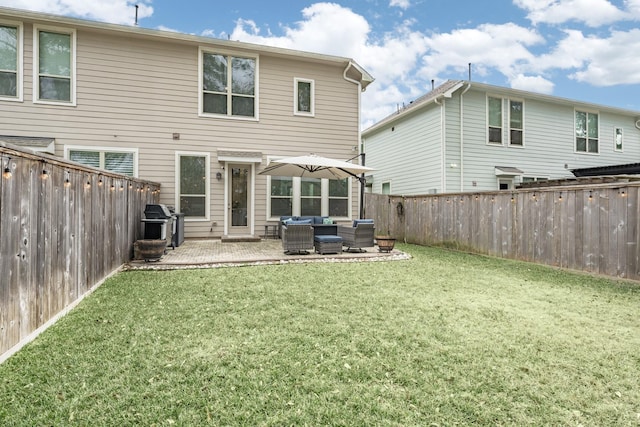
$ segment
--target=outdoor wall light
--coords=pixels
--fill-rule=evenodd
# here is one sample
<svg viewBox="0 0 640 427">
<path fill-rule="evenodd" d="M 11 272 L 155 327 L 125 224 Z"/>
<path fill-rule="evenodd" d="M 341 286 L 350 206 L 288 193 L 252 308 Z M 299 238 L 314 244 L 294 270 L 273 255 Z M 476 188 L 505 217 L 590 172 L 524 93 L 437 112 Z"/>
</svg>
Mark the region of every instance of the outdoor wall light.
<svg viewBox="0 0 640 427">
<path fill-rule="evenodd" d="M 10 168 L 10 164 L 11 158 L 7 156 L 7 160 L 4 168 L 3 177 L 6 179 L 8 179 L 12 177 L 12 173 Z"/>
<path fill-rule="evenodd" d="M 219 182 L 222 178 L 222 174 L 221 172 L 217 172 L 216 174 L 216 178 Z"/>
</svg>

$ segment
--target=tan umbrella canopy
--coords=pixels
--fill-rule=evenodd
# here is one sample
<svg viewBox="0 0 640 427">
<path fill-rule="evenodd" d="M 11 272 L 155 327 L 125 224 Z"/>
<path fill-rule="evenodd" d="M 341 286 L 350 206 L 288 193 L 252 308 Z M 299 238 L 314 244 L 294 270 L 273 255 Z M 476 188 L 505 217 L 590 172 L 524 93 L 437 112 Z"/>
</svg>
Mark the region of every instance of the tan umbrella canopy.
<svg viewBox="0 0 640 427">
<path fill-rule="evenodd" d="M 348 162 L 319 156 L 312 154 L 307 156 L 292 157 L 274 160 L 262 171 L 258 174 L 266 175 L 316 178 L 339 179 L 354 177 L 360 179 L 359 175 L 375 169 Z"/>
</svg>

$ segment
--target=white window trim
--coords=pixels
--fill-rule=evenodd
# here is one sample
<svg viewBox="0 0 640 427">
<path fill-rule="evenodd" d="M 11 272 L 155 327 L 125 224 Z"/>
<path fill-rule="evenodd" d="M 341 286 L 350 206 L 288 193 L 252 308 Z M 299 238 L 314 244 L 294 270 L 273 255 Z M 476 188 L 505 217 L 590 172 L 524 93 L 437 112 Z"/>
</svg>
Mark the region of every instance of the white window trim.
<svg viewBox="0 0 640 427">
<path fill-rule="evenodd" d="M 293 103 L 294 115 L 298 116 L 315 117 L 315 81 L 311 79 L 302 78 L 294 77 L 294 101 Z M 310 112 L 300 111 L 298 109 L 298 91 L 300 82 L 306 83 L 310 83 Z"/>
<path fill-rule="evenodd" d="M 486 134 L 485 138 L 487 146 L 501 147 L 505 146 L 505 116 L 504 112 L 505 106 L 505 98 L 502 96 L 487 94 L 485 102 L 486 107 L 486 111 L 485 124 L 486 122 L 485 130 Z M 490 117 L 489 99 L 491 98 L 500 99 L 501 103 L 501 143 L 492 142 L 489 140 L 490 134 L 489 130 L 490 122 Z"/>
<path fill-rule="evenodd" d="M 57 27 L 34 25 L 33 30 L 33 104 L 42 104 L 64 106 L 76 106 L 76 81 L 77 83 L 76 66 L 77 40 L 76 30 L 71 28 Z M 70 35 L 71 49 L 71 80 L 70 89 L 71 87 L 70 101 L 41 100 L 39 92 L 39 31 L 45 31 L 55 33 Z"/>
<path fill-rule="evenodd" d="M 601 115 L 599 111 L 595 110 L 574 108 L 573 119 L 574 119 L 572 132 L 573 136 L 573 149 L 575 154 L 594 156 L 600 156 L 602 149 L 602 141 L 600 132 L 601 124 Z M 598 152 L 580 151 L 577 150 L 576 129 L 576 112 L 582 112 L 586 113 L 595 114 L 598 116 L 598 137 L 597 135 L 598 143 Z M 588 140 L 587 142 L 587 148 L 588 146 Z"/>
<path fill-rule="evenodd" d="M 205 180 L 206 180 L 205 191 L 205 207 L 206 211 L 204 217 L 189 217 L 185 216 L 185 222 L 206 222 L 210 221 L 211 210 L 210 203 L 210 189 L 211 185 L 210 174 L 211 167 L 210 160 L 210 152 L 175 151 L 175 194 L 174 205 L 177 212 L 179 212 L 180 206 L 180 156 L 190 156 L 205 157 L 206 161 Z"/>
<path fill-rule="evenodd" d="M 24 28 L 22 22 L 10 21 L 1 20 L 0 25 L 15 27 L 17 28 L 17 60 L 16 93 L 16 97 L 0 96 L 0 100 L 5 101 L 23 102 L 23 87 L 24 73 L 23 75 L 24 67 L 23 55 L 24 35 Z"/>
<path fill-rule="evenodd" d="M 624 140 L 624 128 L 620 126 L 615 126 L 613 130 L 613 147 L 615 152 L 624 152 L 624 145 L 625 147 Z M 617 148 L 616 140 L 617 134 L 616 130 L 620 129 L 621 133 L 621 148 Z"/>
<path fill-rule="evenodd" d="M 138 166 L 139 150 L 136 148 L 124 148 L 116 147 L 94 146 L 68 145 L 64 145 L 64 158 L 68 160 L 70 159 L 70 151 L 85 151 L 98 152 L 121 153 L 133 153 L 134 158 L 133 163 L 133 177 L 136 178 L 138 177 Z"/>
<path fill-rule="evenodd" d="M 301 178 L 299 177 L 292 177 L 292 216 L 301 216 Z M 329 179 L 321 179 L 321 216 L 329 216 Z M 266 186 L 266 211 L 265 215 L 267 221 L 279 221 L 280 217 L 275 217 L 271 216 L 271 196 L 270 192 L 271 184 L 271 176 L 267 175 Z M 353 178 L 347 178 L 349 187 L 348 198 L 348 211 L 347 216 L 333 216 L 330 218 L 337 220 L 350 220 L 352 215 L 353 197 Z M 269 157 L 267 160 L 268 163 L 274 160 L 280 159 L 282 157 Z"/>
<path fill-rule="evenodd" d="M 259 68 L 259 55 L 223 49 L 213 49 L 200 46 L 198 50 L 198 117 L 215 118 L 230 120 L 253 121 L 259 121 L 259 79 L 260 75 Z M 204 101 L 203 96 L 204 91 L 203 86 L 203 53 L 226 55 L 244 58 L 250 58 L 255 59 L 256 63 L 255 74 L 254 117 L 238 116 L 208 113 L 203 112 L 203 105 Z"/>
<path fill-rule="evenodd" d="M 508 126 L 507 133 L 508 131 L 507 139 L 508 139 L 507 143 L 509 147 L 516 148 L 520 149 L 525 148 L 525 103 L 524 99 L 512 98 L 507 98 L 507 120 Z M 522 145 L 512 144 L 511 139 L 511 101 L 522 103 L 522 128 L 520 129 L 522 133 Z"/>
</svg>

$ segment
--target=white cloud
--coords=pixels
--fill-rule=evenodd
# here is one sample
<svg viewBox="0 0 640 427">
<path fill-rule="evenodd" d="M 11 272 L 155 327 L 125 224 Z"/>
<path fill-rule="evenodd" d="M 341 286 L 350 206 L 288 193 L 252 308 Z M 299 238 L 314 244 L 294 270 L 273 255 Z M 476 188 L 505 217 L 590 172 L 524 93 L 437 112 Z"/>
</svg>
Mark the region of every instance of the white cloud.
<svg viewBox="0 0 640 427">
<path fill-rule="evenodd" d="M 126 0 L 2 0 L 2 6 L 62 15 L 72 16 L 106 22 L 133 25 L 135 21 L 135 5 L 139 4 L 138 15 L 138 20 L 153 15 L 153 10 L 149 0 L 136 1 Z"/>
<path fill-rule="evenodd" d="M 609 86 L 621 84 L 640 84 L 640 58 L 637 53 L 640 49 L 640 29 L 633 29 L 627 32 L 613 32 L 609 38 L 603 39 L 594 37 L 582 38 L 581 47 L 584 52 L 588 52 L 588 56 L 584 61 L 586 65 L 583 69 L 577 71 L 570 76 L 578 81 L 588 83 L 595 86 Z"/>
<path fill-rule="evenodd" d="M 607 0 L 514 0 L 514 4 L 528 12 L 528 17 L 534 25 L 539 23 L 556 24 L 560 24 L 571 21 L 581 22 L 591 27 L 597 27 L 609 24 L 629 17 L 628 13 L 619 9 Z M 632 0 L 628 3 L 637 3 L 637 0 Z"/>
<path fill-rule="evenodd" d="M 490 69 L 496 69 L 506 76 L 516 75 L 519 67 L 534 61 L 534 56 L 527 47 L 544 43 L 544 38 L 534 30 L 509 23 L 500 25 L 485 24 L 473 29 L 464 29 L 456 30 L 450 33 L 435 34 L 429 40 L 429 50 L 423 59 L 424 65 L 419 73 L 425 78 L 434 78 L 444 73 L 450 73 L 452 69 L 458 74 L 468 69 L 468 64 L 472 63 L 472 69 L 482 76 L 488 73 Z"/>
<path fill-rule="evenodd" d="M 411 5 L 409 0 L 390 0 L 389 6 L 394 7 L 398 7 L 404 10 L 408 9 Z"/>
<path fill-rule="evenodd" d="M 521 74 L 519 74 L 510 80 L 511 87 L 516 89 L 539 93 L 550 94 L 552 93 L 555 86 L 553 82 L 541 76 L 528 76 Z"/>
</svg>

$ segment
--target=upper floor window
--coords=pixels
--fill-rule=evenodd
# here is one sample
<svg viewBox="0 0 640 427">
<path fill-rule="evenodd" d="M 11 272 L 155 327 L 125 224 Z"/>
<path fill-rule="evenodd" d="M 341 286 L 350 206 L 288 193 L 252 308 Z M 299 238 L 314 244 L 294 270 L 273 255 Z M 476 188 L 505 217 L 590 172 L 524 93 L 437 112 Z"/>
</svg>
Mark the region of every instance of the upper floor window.
<svg viewBox="0 0 640 427">
<path fill-rule="evenodd" d="M 294 81 L 294 101 L 295 105 L 294 114 L 301 115 L 314 116 L 314 80 L 301 79 L 297 78 Z"/>
<path fill-rule="evenodd" d="M 503 105 L 502 98 L 488 97 L 487 103 L 488 105 L 488 143 L 493 144 L 502 144 L 502 128 L 503 124 L 502 113 L 502 103 Z"/>
<path fill-rule="evenodd" d="M 615 145 L 614 148 L 616 151 L 622 151 L 623 149 L 623 129 L 619 127 L 614 128 L 614 141 Z"/>
<path fill-rule="evenodd" d="M 509 100 L 509 121 L 510 125 L 509 144 L 516 146 L 523 146 L 524 115 L 523 102 L 519 101 Z"/>
<path fill-rule="evenodd" d="M 86 147 L 81 147 L 70 146 L 66 147 L 67 158 L 72 161 L 80 163 L 84 165 L 102 169 L 112 172 L 134 177 L 137 176 L 137 150 L 133 149 L 117 149 Z"/>
<path fill-rule="evenodd" d="M 0 23 L 0 99 L 22 100 L 22 24 L 6 24 Z"/>
<path fill-rule="evenodd" d="M 34 90 L 34 102 L 44 102 L 63 103 L 75 105 L 75 55 L 76 35 L 75 30 L 46 29 L 35 27 L 34 32 L 34 48 L 34 82 L 36 82 Z"/>
<path fill-rule="evenodd" d="M 593 153 L 599 153 L 599 123 L 598 114 L 589 112 L 579 111 L 575 110 L 575 124 L 576 146 L 576 152 Z"/>
<path fill-rule="evenodd" d="M 257 57 L 246 57 L 201 51 L 201 69 L 202 77 L 200 83 L 201 88 L 200 93 L 201 114 L 208 115 L 249 118 L 257 118 Z"/>
</svg>

